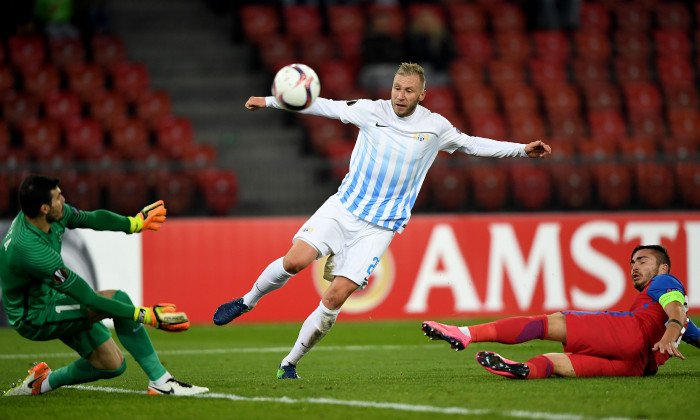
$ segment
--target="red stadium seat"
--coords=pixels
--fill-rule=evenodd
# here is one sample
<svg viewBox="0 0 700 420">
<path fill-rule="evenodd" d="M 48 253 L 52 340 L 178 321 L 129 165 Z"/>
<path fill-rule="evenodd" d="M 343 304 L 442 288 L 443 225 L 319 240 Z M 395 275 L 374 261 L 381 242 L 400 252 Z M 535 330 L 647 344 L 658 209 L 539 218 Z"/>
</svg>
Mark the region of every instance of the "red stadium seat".
<svg viewBox="0 0 700 420">
<path fill-rule="evenodd" d="M 695 159 L 695 157 L 700 151 L 700 142 L 695 138 L 689 137 L 683 138 L 672 138 L 664 139 L 661 143 L 661 147 L 665 156 L 669 159 L 685 161 Z"/>
<path fill-rule="evenodd" d="M 322 62 L 318 69 L 318 75 L 322 83 L 325 97 L 333 99 L 348 99 L 348 87 L 356 85 L 357 76 L 357 72 L 355 68 L 352 64 L 345 61 L 337 60 Z"/>
<path fill-rule="evenodd" d="M 674 179 L 673 172 L 670 166 L 654 162 L 643 162 L 635 165 L 635 177 L 636 193 L 641 205 L 646 209 L 664 209 L 671 203 L 674 198 L 676 189 Z"/>
<path fill-rule="evenodd" d="M 190 120 L 185 117 L 168 116 L 157 121 L 155 129 L 156 137 L 156 142 L 159 148 L 172 158 L 178 159 L 184 156 L 187 151 L 194 141 L 194 131 Z"/>
<path fill-rule="evenodd" d="M 87 102 L 91 100 L 93 95 L 105 88 L 105 75 L 101 67 L 93 62 L 88 63 L 71 63 L 65 66 L 65 72 L 69 88 L 77 93 L 81 100 Z"/>
<path fill-rule="evenodd" d="M 670 131 L 671 136 L 678 139 L 687 138 L 693 138 L 697 139 L 700 131 L 700 112 L 696 109 L 670 109 L 667 114 Z"/>
<path fill-rule="evenodd" d="M 530 112 L 537 112 L 539 107 L 539 102 L 537 93 L 532 86 L 521 84 L 515 85 L 503 85 L 498 89 L 502 104 L 507 113 Z"/>
<path fill-rule="evenodd" d="M 13 195 L 8 184 L 7 177 L 4 173 L 0 173 L 0 215 L 4 215 L 9 212 L 10 202 L 10 197 Z"/>
<path fill-rule="evenodd" d="M 445 11 L 442 5 L 438 4 L 414 2 L 407 5 L 406 10 L 407 17 L 410 22 L 418 18 L 419 15 L 427 13 L 431 14 L 437 18 L 443 25 L 447 23 L 447 19 L 445 15 Z"/>
<path fill-rule="evenodd" d="M 167 91 L 161 90 L 148 90 L 138 95 L 135 100 L 135 107 L 136 115 L 144 121 L 152 128 L 158 120 L 164 117 L 171 115 L 172 107 L 170 97 Z"/>
<path fill-rule="evenodd" d="M 15 87 L 15 76 L 13 71 L 10 67 L 5 65 L 0 62 L 0 95 L 4 95 Z"/>
<path fill-rule="evenodd" d="M 26 119 L 30 118 L 34 118 L 38 116 L 40 107 L 39 101 L 32 95 L 27 92 L 19 92 L 11 90 L 4 94 L 2 101 L 2 113 L 6 121 L 12 126 L 16 126 Z"/>
<path fill-rule="evenodd" d="M 389 34 L 390 34 L 397 38 L 403 37 L 405 33 L 406 23 L 402 7 L 398 5 L 376 3 L 368 6 L 367 14 L 371 19 L 379 15 L 385 22 L 384 26 L 385 26 Z"/>
<path fill-rule="evenodd" d="M 651 80 L 651 76 L 650 67 L 648 61 L 643 59 L 619 57 L 614 59 L 614 66 L 616 79 L 619 83 L 634 82 L 647 82 Z"/>
<path fill-rule="evenodd" d="M 617 156 L 619 145 L 619 139 L 609 139 L 611 140 L 592 138 L 578 140 L 577 146 L 579 153 L 584 159 L 585 161 L 594 162 L 604 162 L 610 160 Z"/>
<path fill-rule="evenodd" d="M 258 46 L 262 62 L 270 71 L 275 72 L 285 65 L 293 63 L 297 61 L 297 57 L 296 48 L 292 40 L 281 36 L 272 35 L 261 39 Z"/>
<path fill-rule="evenodd" d="M 526 81 L 525 72 L 523 64 L 517 61 L 511 60 L 491 60 L 488 64 L 488 72 L 490 81 L 493 86 L 498 86 L 510 84 L 524 84 Z"/>
<path fill-rule="evenodd" d="M 109 208 L 120 214 L 134 214 L 142 209 L 145 203 L 148 203 L 149 195 L 149 190 L 141 174 L 137 172 L 131 172 L 127 173 L 117 171 L 109 173 L 107 185 L 107 194 L 109 202 Z M 168 203 L 168 211 L 170 209 Z"/>
<path fill-rule="evenodd" d="M 578 31 L 574 33 L 574 43 L 576 54 L 579 57 L 594 60 L 600 60 L 604 61 L 610 59 L 611 53 L 611 45 L 607 34 L 599 32 L 589 31 Z"/>
<path fill-rule="evenodd" d="M 501 116 L 496 113 L 486 113 L 482 114 L 476 113 L 469 113 L 469 124 L 471 128 L 469 134 L 471 135 L 488 138 L 502 140 L 506 138 L 507 130 L 504 122 Z"/>
<path fill-rule="evenodd" d="M 652 48 L 650 39 L 644 31 L 619 30 L 614 33 L 614 42 L 616 47 L 617 55 L 623 57 L 634 59 L 648 59 Z"/>
<path fill-rule="evenodd" d="M 238 184 L 235 172 L 228 170 L 221 170 L 211 169 L 198 172 L 197 178 L 199 189 L 203 191 L 206 204 L 209 209 L 216 215 L 226 215 L 232 210 L 237 202 Z"/>
<path fill-rule="evenodd" d="M 300 54 L 299 53 L 300 61 L 314 68 L 318 68 L 319 64 L 323 62 L 335 59 L 338 48 L 333 39 L 320 35 L 312 37 L 304 37 L 298 42 Z"/>
<path fill-rule="evenodd" d="M 633 182 L 628 165 L 622 165 L 615 163 L 603 163 L 601 164 L 595 164 L 592 168 L 597 194 L 597 202 L 607 209 L 620 209 L 626 207 L 631 201 Z"/>
<path fill-rule="evenodd" d="M 692 49 L 690 40 L 687 32 L 676 28 L 672 29 L 660 29 L 653 32 L 654 39 L 656 55 L 665 56 L 673 55 L 671 56 L 689 57 Z"/>
<path fill-rule="evenodd" d="M 663 86 L 684 86 L 689 88 L 694 86 L 694 71 L 690 59 L 672 56 L 670 57 L 658 57 L 656 61 L 656 66 L 659 80 Z"/>
<path fill-rule="evenodd" d="M 40 65 L 44 63 L 46 58 L 46 50 L 43 39 L 37 35 L 12 35 L 7 42 L 10 61 L 16 69 L 23 71 Z"/>
<path fill-rule="evenodd" d="M 618 27 L 624 30 L 640 33 L 644 33 L 651 25 L 651 17 L 649 11 L 641 3 L 632 1 L 633 2 L 616 2 L 613 12 Z"/>
<path fill-rule="evenodd" d="M 53 64 L 42 64 L 25 69 L 22 75 L 25 91 L 30 92 L 38 98 L 42 98 L 47 93 L 59 89 L 61 80 L 58 68 Z"/>
<path fill-rule="evenodd" d="M 76 93 L 68 90 L 62 91 L 54 91 L 47 93 L 44 97 L 44 110 L 47 118 L 57 121 L 62 125 L 71 118 L 79 117 L 82 113 L 82 104 Z"/>
<path fill-rule="evenodd" d="M 308 120 L 309 122 L 313 121 L 312 124 L 307 126 L 312 148 L 324 156 L 328 157 L 329 153 L 327 149 L 333 140 L 344 140 L 348 137 L 346 127 L 341 121 L 333 119 L 317 118 L 313 118 L 313 120 Z"/>
<path fill-rule="evenodd" d="M 334 35 L 344 36 L 348 34 L 359 34 L 364 35 L 366 28 L 366 22 L 363 10 L 359 5 L 353 4 L 329 4 L 327 10 L 329 30 Z"/>
<path fill-rule="evenodd" d="M 608 68 L 608 63 L 605 61 L 592 61 L 587 59 L 575 58 L 571 63 L 573 79 L 576 83 L 583 85 L 590 83 L 608 83 L 610 80 L 610 76 Z"/>
<path fill-rule="evenodd" d="M 505 60 L 522 62 L 532 57 L 532 48 L 530 38 L 524 33 L 512 31 L 496 32 L 495 40 L 499 58 Z"/>
<path fill-rule="evenodd" d="M 451 62 L 449 66 L 449 71 L 452 82 L 453 85 L 459 88 L 463 88 L 467 86 L 484 84 L 484 69 L 480 64 L 467 61 L 463 59 L 456 59 Z"/>
<path fill-rule="evenodd" d="M 114 126 L 115 121 L 126 115 L 127 111 L 127 104 L 120 92 L 102 90 L 92 94 L 89 101 L 90 115 L 98 121 L 105 129 L 109 129 Z"/>
<path fill-rule="evenodd" d="M 526 29 L 526 17 L 521 7 L 516 4 L 508 2 L 499 3 L 499 4 L 490 11 L 490 21 L 493 29 L 497 32 L 524 32 Z"/>
<path fill-rule="evenodd" d="M 109 132 L 112 146 L 116 151 L 120 153 L 121 157 L 126 160 L 132 160 L 147 153 L 149 148 L 149 133 L 145 122 L 137 118 L 127 118 L 126 117 L 117 120 Z"/>
<path fill-rule="evenodd" d="M 634 137 L 625 139 L 620 144 L 620 150 L 622 157 L 628 160 L 643 161 L 647 161 L 656 158 L 657 154 L 655 139 L 650 137 Z"/>
<path fill-rule="evenodd" d="M 555 203 L 567 210 L 580 210 L 590 206 L 592 196 L 591 185 L 591 174 L 587 167 L 583 165 L 572 165 L 568 162 L 564 163 L 558 163 L 551 166 L 550 171 L 553 187 L 555 199 Z"/>
<path fill-rule="evenodd" d="M 319 36 L 321 33 L 323 22 L 318 8 L 314 6 L 304 5 L 288 5 L 282 9 L 285 26 L 285 34 L 293 39 L 298 40 L 309 37 L 313 38 Z"/>
<path fill-rule="evenodd" d="M 68 64 L 76 64 L 85 62 L 86 53 L 85 48 L 80 38 L 49 38 L 49 49 L 52 62 L 64 69 Z"/>
<path fill-rule="evenodd" d="M 515 203 L 519 208 L 529 211 L 534 211 L 541 210 L 549 205 L 551 198 L 552 183 L 548 171 L 542 166 L 517 164 L 510 167 L 510 182 Z"/>
<path fill-rule="evenodd" d="M 506 205 L 510 194 L 507 173 L 502 167 L 497 165 L 493 166 L 474 166 L 469 169 L 469 175 L 472 187 L 474 200 L 477 208 L 484 211 L 495 211 L 503 209 Z"/>
<path fill-rule="evenodd" d="M 73 152 L 77 158 L 85 160 L 90 160 L 100 156 L 104 151 L 104 132 L 99 122 L 95 120 L 91 119 L 74 118 L 65 125 L 65 132 L 66 144 L 69 150 Z"/>
<path fill-rule="evenodd" d="M 159 180 L 155 187 L 155 195 L 167 203 L 168 215 L 184 215 L 192 205 L 196 186 L 196 180 L 192 178 L 189 174 L 183 171 L 170 172 L 166 171 L 161 171 L 159 175 Z"/>
<path fill-rule="evenodd" d="M 696 162 L 680 162 L 675 165 L 675 171 L 678 187 L 680 197 L 685 206 L 695 209 L 700 208 L 700 163 Z"/>
<path fill-rule="evenodd" d="M 585 30 L 589 30 L 603 32 L 607 32 L 611 26 L 611 14 L 605 4 L 594 2 L 584 2 L 580 4 L 579 15 L 579 28 Z"/>
<path fill-rule="evenodd" d="M 274 6 L 261 4 L 260 5 L 252 4 L 247 4 L 240 7 L 240 20 L 243 33 L 246 39 L 256 44 L 268 37 L 280 34 L 280 17 L 277 10 Z"/>
<path fill-rule="evenodd" d="M 512 138 L 519 139 L 523 142 L 527 142 L 532 141 L 546 137 L 546 131 L 542 120 L 538 112 L 511 113 L 508 118 L 509 130 Z"/>
<path fill-rule="evenodd" d="M 619 110 L 621 107 L 620 93 L 617 86 L 611 84 L 603 83 L 594 84 L 593 83 L 581 86 L 586 106 L 592 110 Z"/>
<path fill-rule="evenodd" d="M 466 203 L 468 195 L 468 181 L 466 171 L 448 166 L 442 165 L 434 165 L 428 173 L 425 184 L 432 193 L 438 211 L 454 212 L 462 208 Z"/>
<path fill-rule="evenodd" d="M 457 2 L 451 2 L 447 4 L 450 27 L 454 33 L 467 32 L 479 32 L 485 30 L 487 21 L 483 8 L 480 5 L 476 4 Z"/>
<path fill-rule="evenodd" d="M 7 122 L 1 119 L 0 120 L 0 157 L 5 157 L 9 151 L 11 144 L 10 134 Z"/>
<path fill-rule="evenodd" d="M 661 96 L 658 89 L 655 84 L 648 82 L 631 82 L 622 84 L 622 91 L 625 98 L 626 104 L 628 111 L 632 113 L 637 112 L 658 112 L 661 110 L 662 102 Z"/>
<path fill-rule="evenodd" d="M 61 134 L 59 127 L 54 121 L 49 120 L 32 118 L 23 121 L 21 124 L 22 143 L 30 155 L 38 159 L 43 159 L 56 153 L 60 146 Z"/>
<path fill-rule="evenodd" d="M 586 130 L 579 112 L 566 112 L 568 111 L 558 112 L 548 112 L 548 122 L 551 135 L 556 138 L 571 139 L 579 139 L 586 136 Z"/>
<path fill-rule="evenodd" d="M 93 60 L 98 64 L 107 69 L 116 63 L 124 62 L 127 58 L 126 49 L 125 45 L 122 39 L 116 35 L 104 34 L 93 35 L 90 42 Z"/>
<path fill-rule="evenodd" d="M 655 139 L 665 137 L 666 131 L 666 126 L 660 113 L 655 111 L 641 111 L 639 112 L 633 112 L 628 115 L 628 119 L 630 131 L 632 137 L 641 137 Z"/>
<path fill-rule="evenodd" d="M 110 71 L 114 90 L 122 93 L 127 100 L 132 101 L 136 99 L 140 94 L 149 88 L 150 82 L 148 71 L 145 64 L 140 62 L 122 62 L 113 64 L 110 68 Z"/>
<path fill-rule="evenodd" d="M 433 112 L 443 115 L 448 115 L 459 111 L 458 109 L 457 100 L 455 96 L 454 89 L 446 87 L 441 87 L 438 86 L 426 89 L 426 95 L 421 104 Z"/>
<path fill-rule="evenodd" d="M 669 2 L 660 2 L 655 6 L 654 11 L 658 25 L 662 28 L 686 30 L 690 28 L 691 22 L 691 12 L 683 2 L 677 1 L 673 1 Z"/>
<path fill-rule="evenodd" d="M 492 48 L 489 36 L 485 33 L 480 32 L 458 33 L 454 35 L 455 46 L 458 58 L 468 61 L 483 64 L 489 61 L 492 57 Z"/>
<path fill-rule="evenodd" d="M 563 31 L 537 31 L 532 34 L 537 57 L 541 59 L 547 59 L 560 61 L 564 61 L 569 59 L 571 55 L 571 48 L 569 40 Z"/>
<path fill-rule="evenodd" d="M 588 120 L 591 132 L 591 137 L 598 141 L 619 141 L 625 137 L 626 137 L 626 124 L 621 114 L 617 111 L 605 110 L 593 110 L 588 112 Z"/>
<path fill-rule="evenodd" d="M 348 34 L 344 35 L 335 35 L 334 40 L 337 50 L 338 55 L 342 60 L 354 62 L 360 62 L 362 59 L 362 45 L 363 35 L 359 34 Z"/>
<path fill-rule="evenodd" d="M 535 85 L 540 86 L 555 83 L 563 83 L 567 82 L 567 73 L 565 63 L 561 61 L 534 59 L 529 61 L 529 67 L 532 81 Z"/>
<path fill-rule="evenodd" d="M 573 113 L 578 114 L 581 107 L 581 103 L 578 92 L 573 85 L 564 83 L 565 84 L 556 84 L 544 85 L 540 87 L 542 97 L 544 106 L 548 113 L 550 114 L 554 113 L 558 115 L 564 113 Z"/>
<path fill-rule="evenodd" d="M 664 104 L 669 108 L 683 108 L 696 109 L 700 106 L 700 102 L 698 99 L 698 94 L 696 90 L 688 87 L 670 85 L 672 86 L 665 86 L 663 90 L 664 96 Z"/>
<path fill-rule="evenodd" d="M 492 88 L 488 86 L 475 86 L 467 87 L 465 91 L 458 91 L 460 102 L 465 112 L 469 114 L 476 113 L 489 113 L 496 112 L 497 106 L 496 94 Z"/>
<path fill-rule="evenodd" d="M 186 169 L 195 171 L 212 167 L 216 165 L 217 154 L 216 149 L 212 144 L 193 144 L 186 152 L 183 158 Z"/>
<path fill-rule="evenodd" d="M 87 172 L 66 171 L 61 173 L 61 188 L 64 195 L 69 203 L 79 209 L 90 211 L 100 209 L 100 198 L 101 188 L 99 178 Z"/>
</svg>

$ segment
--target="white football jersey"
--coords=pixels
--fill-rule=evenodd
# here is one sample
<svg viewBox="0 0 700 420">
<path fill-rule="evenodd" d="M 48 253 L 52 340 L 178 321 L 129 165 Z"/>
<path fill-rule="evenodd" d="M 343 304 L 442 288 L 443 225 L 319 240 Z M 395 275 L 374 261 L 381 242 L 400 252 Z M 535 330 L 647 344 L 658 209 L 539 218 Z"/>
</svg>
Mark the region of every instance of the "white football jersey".
<svg viewBox="0 0 700 420">
<path fill-rule="evenodd" d="M 318 97 L 315 102 L 301 113 L 339 119 L 345 123 L 352 123 L 360 129 L 350 160 L 349 171 L 342 182 L 336 195 L 349 211 L 360 218 L 374 224 L 400 232 L 404 229 L 410 217 L 412 208 L 429 168 L 440 150 L 452 153 L 457 150 L 470 155 L 490 157 L 526 157 L 523 144 L 498 141 L 466 135 L 453 126 L 447 119 L 419 105 L 411 116 L 400 117 L 395 114 L 389 100 L 366 100 L 336 101 Z M 281 108 L 273 97 L 266 97 L 267 107 Z"/>
</svg>

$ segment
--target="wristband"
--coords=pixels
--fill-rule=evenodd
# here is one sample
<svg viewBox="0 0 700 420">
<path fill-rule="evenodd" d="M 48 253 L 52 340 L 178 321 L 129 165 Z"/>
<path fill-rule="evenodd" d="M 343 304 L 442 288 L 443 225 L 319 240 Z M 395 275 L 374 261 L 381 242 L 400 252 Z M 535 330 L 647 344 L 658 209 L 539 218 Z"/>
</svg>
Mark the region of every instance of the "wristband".
<svg viewBox="0 0 700 420">
<path fill-rule="evenodd" d="M 667 325 L 667 326 L 671 324 L 671 323 L 675 323 L 679 325 L 681 330 L 683 330 L 685 328 L 684 326 L 679 320 L 675 319 L 669 319 Z"/>
</svg>

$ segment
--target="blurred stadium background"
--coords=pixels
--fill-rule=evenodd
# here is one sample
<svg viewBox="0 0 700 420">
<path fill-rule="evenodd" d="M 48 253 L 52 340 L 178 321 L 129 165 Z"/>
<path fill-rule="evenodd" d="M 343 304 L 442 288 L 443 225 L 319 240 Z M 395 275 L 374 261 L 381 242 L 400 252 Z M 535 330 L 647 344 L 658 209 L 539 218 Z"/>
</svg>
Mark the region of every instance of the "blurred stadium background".
<svg viewBox="0 0 700 420">
<path fill-rule="evenodd" d="M 392 74 L 400 60 L 424 64 L 428 78 L 426 107 L 444 115 L 467 134 L 525 142 L 542 138 L 554 147 L 553 159 L 525 163 L 515 160 L 490 160 L 442 154 L 428 176 L 415 212 L 501 212 L 696 209 L 700 207 L 698 72 L 700 65 L 700 2 L 689 1 L 634 0 L 560 1 L 471 0 L 413 1 L 297 1 L 37 0 L 3 2 L 0 12 L 0 217 L 9 218 L 17 212 L 16 189 L 23 175 L 33 170 L 59 175 L 70 203 L 85 209 L 108 208 L 128 215 L 156 197 L 167 201 L 170 214 L 181 216 L 310 214 L 335 189 L 344 174 L 357 129 L 335 121 L 280 112 L 247 112 L 242 105 L 250 95 L 267 95 L 274 72 L 285 63 L 302 62 L 314 67 L 322 80 L 322 96 L 335 99 L 388 98 Z"/>
</svg>

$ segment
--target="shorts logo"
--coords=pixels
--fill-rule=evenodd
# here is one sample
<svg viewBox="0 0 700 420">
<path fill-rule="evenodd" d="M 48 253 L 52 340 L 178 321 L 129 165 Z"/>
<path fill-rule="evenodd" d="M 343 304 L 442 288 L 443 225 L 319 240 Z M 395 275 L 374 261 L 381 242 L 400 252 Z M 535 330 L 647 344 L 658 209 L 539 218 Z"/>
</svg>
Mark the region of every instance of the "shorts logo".
<svg viewBox="0 0 700 420">
<path fill-rule="evenodd" d="M 68 273 L 66 269 L 64 268 L 59 268 L 54 272 L 54 276 L 53 278 L 54 282 L 58 284 L 62 284 L 66 281 L 68 277 Z"/>
<path fill-rule="evenodd" d="M 314 228 L 312 227 L 305 227 L 302 231 L 302 233 L 309 233 L 309 234 L 313 232 L 314 230 Z"/>
</svg>

